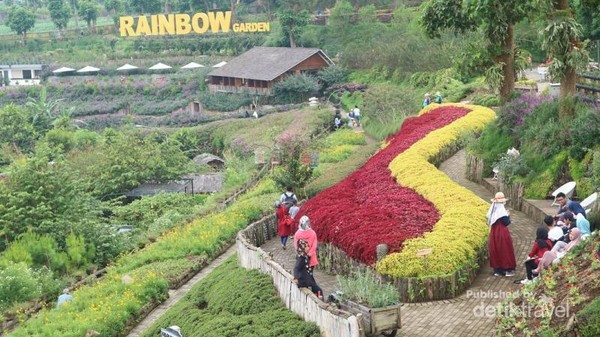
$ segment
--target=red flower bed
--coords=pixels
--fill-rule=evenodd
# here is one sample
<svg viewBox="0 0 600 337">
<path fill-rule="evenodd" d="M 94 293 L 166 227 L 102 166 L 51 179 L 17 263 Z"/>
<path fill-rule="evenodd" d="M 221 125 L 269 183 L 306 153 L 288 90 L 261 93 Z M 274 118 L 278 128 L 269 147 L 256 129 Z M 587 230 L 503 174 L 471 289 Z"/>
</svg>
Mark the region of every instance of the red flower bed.
<svg viewBox="0 0 600 337">
<path fill-rule="evenodd" d="M 433 226 L 439 219 L 439 215 L 433 204 L 411 189 L 398 185 L 391 175 L 388 166 L 394 158 L 430 132 L 447 125 L 468 113 L 469 109 L 447 106 L 443 106 L 421 116 L 406 119 L 400 130 L 391 140 L 390 144 L 373 157 L 362 167 L 339 183 L 320 193 L 303 205 L 296 219 L 303 215 L 308 215 L 311 220 L 311 225 L 318 235 L 319 241 L 331 243 L 345 251 L 348 256 L 368 264 L 374 263 L 376 259 L 376 246 L 381 243 L 388 244 L 391 253 L 401 251 L 404 241 L 411 238 L 420 237 L 426 232 L 431 231 Z"/>
</svg>

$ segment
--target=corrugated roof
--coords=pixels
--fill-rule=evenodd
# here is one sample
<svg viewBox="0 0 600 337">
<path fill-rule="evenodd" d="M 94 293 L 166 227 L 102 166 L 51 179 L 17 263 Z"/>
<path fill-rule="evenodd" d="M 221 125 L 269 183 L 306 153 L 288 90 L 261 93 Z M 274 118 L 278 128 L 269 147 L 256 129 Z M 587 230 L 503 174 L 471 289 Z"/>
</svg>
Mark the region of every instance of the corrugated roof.
<svg viewBox="0 0 600 337">
<path fill-rule="evenodd" d="M 273 47 L 256 47 L 231 60 L 225 65 L 210 72 L 209 76 L 219 76 L 270 81 L 285 73 L 292 68 L 315 54 L 319 54 L 328 64 L 334 64 L 324 52 L 317 48 L 295 48 Z"/>
</svg>

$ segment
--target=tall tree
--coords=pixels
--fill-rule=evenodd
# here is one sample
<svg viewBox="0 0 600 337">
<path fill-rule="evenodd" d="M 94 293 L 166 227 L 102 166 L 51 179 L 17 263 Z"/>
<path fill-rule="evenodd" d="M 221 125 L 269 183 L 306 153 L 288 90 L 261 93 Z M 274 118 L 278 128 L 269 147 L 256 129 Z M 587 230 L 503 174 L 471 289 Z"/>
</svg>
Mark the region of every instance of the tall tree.
<svg viewBox="0 0 600 337">
<path fill-rule="evenodd" d="M 14 6 L 9 9 L 8 17 L 6 23 L 6 24 L 10 29 L 16 33 L 21 36 L 22 42 L 25 43 L 26 39 L 26 35 L 29 30 L 34 27 L 35 23 L 35 14 L 30 10 L 20 6 Z"/>
<path fill-rule="evenodd" d="M 62 0 L 47 0 L 47 6 L 50 13 L 51 19 L 59 31 L 59 33 L 63 31 L 67 26 L 70 16 L 70 11 L 67 4 Z"/>
<path fill-rule="evenodd" d="M 492 59 L 496 65 L 493 69 L 501 71 L 500 94 L 503 102 L 508 100 L 513 89 L 516 75 L 515 64 L 515 48 L 514 25 L 534 12 L 535 1 L 521 0 L 505 0 L 501 1 L 493 0 L 432 0 L 427 4 L 421 23 L 430 37 L 439 37 L 442 30 L 452 30 L 458 33 L 475 30 L 481 28 L 489 42 L 487 49 L 491 54 Z"/>
<path fill-rule="evenodd" d="M 561 118 L 568 118 L 574 114 L 574 106 L 564 99 L 575 95 L 577 71 L 583 69 L 588 63 L 589 55 L 585 48 L 586 44 L 581 42 L 581 38 L 584 29 L 575 19 L 573 13 L 575 8 L 571 8 L 571 3 L 567 0 L 546 0 L 541 1 L 542 13 L 546 13 L 547 25 L 543 32 L 543 46 L 547 51 L 551 59 L 549 70 L 551 75 L 560 80 L 561 86 L 560 97 L 563 101 L 560 112 Z M 573 3 L 581 11 L 597 10 L 600 3 L 598 0 L 581 0 Z"/>
<path fill-rule="evenodd" d="M 82 0 L 79 4 L 78 12 L 81 17 L 85 20 L 90 31 L 96 32 L 95 31 L 96 22 L 99 10 L 97 5 L 95 1 L 87 0 Z"/>
<path fill-rule="evenodd" d="M 299 12 L 295 12 L 289 9 L 283 9 L 279 14 L 279 20 L 282 27 L 282 31 L 284 35 L 283 38 L 284 41 L 289 42 L 290 47 L 295 48 L 296 46 L 296 41 L 301 35 L 307 25 L 310 21 L 310 17 L 309 13 L 305 9 Z"/>
</svg>

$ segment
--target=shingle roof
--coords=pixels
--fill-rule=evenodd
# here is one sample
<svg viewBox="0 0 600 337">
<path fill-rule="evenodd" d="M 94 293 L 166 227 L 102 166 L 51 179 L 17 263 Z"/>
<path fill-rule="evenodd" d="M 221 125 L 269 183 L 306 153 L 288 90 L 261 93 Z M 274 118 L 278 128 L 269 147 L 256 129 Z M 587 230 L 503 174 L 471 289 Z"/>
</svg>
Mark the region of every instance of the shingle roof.
<svg viewBox="0 0 600 337">
<path fill-rule="evenodd" d="M 273 47 L 256 47 L 233 59 L 221 68 L 217 68 L 209 73 L 210 76 L 219 76 L 271 81 L 315 54 L 319 54 L 328 64 L 334 64 L 324 52 L 317 48 L 295 48 Z"/>
</svg>

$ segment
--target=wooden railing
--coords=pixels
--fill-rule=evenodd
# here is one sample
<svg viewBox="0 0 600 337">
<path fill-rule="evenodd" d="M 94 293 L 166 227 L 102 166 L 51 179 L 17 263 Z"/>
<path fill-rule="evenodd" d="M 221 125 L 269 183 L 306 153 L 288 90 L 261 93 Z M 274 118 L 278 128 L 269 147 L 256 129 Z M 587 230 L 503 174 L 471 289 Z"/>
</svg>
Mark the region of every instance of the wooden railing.
<svg viewBox="0 0 600 337">
<path fill-rule="evenodd" d="M 270 215 L 254 223 L 237 234 L 236 245 L 239 263 L 242 267 L 248 269 L 256 269 L 271 276 L 278 293 L 287 308 L 307 321 L 315 322 L 325 336 L 346 337 L 360 337 L 362 329 L 359 324 L 360 318 L 326 303 L 321 300 L 306 288 L 299 288 L 292 282 L 293 276 L 272 259 L 269 253 L 261 249 L 260 246 L 277 235 L 277 223 L 275 215 Z"/>
</svg>

